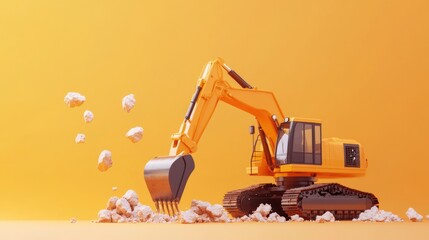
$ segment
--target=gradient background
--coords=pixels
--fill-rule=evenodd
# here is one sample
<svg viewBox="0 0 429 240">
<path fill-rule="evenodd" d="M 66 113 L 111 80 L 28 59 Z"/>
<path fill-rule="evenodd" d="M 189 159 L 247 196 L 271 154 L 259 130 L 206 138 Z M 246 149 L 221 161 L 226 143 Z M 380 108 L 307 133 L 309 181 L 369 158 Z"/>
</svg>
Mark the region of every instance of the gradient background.
<svg viewBox="0 0 429 240">
<path fill-rule="evenodd" d="M 351 187 L 375 193 L 381 202 L 381 208 L 405 217 L 405 211 L 411 206 L 424 215 L 429 213 L 427 185 L 429 164 L 428 148 L 429 58 L 429 1 L 213 1 L 91 1 L 17 0 L 0 2 L 0 158 L 0 219 L 95 219 L 111 195 L 121 195 L 128 189 L 136 190 L 144 204 L 152 204 L 144 182 L 143 169 L 146 162 L 155 156 L 168 154 L 171 134 L 177 131 L 183 118 L 200 72 L 207 61 L 219 56 L 254 86 L 274 92 L 286 115 L 323 119 L 323 137 L 353 138 L 362 143 L 369 161 L 367 176 L 362 178 L 332 180 Z M 251 138 L 248 134 L 248 125 L 254 124 L 253 117 L 224 104 L 220 104 L 200 143 L 198 152 L 194 154 L 196 169 L 190 179 L 180 207 L 186 209 L 193 198 L 219 203 L 226 191 L 262 182 L 270 182 L 271 178 L 249 177 L 244 173 L 251 154 Z M 68 91 L 77 91 L 87 96 L 87 102 L 79 108 L 69 109 L 62 100 Z M 112 151 L 114 166 L 103 174 L 97 170 L 97 157 L 104 148 Z M 145 129 L 143 141 L 133 145 L 125 136 L 128 129 L 138 125 Z M 135 108 L 128 114 L 121 109 L 121 98 L 133 92 L 137 100 Z M 82 115 L 86 109 L 92 110 L 96 117 L 92 123 L 85 125 Z M 87 143 L 78 145 L 73 141 L 78 132 L 86 133 Z M 118 186 L 117 193 L 111 190 L 112 186 Z"/>
</svg>

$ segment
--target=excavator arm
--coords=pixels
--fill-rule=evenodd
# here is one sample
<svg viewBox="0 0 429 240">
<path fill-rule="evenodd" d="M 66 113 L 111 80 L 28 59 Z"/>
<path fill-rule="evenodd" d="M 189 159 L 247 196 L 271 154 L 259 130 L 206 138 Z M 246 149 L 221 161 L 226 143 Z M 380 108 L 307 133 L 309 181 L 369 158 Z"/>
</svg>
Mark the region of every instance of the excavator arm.
<svg viewBox="0 0 429 240">
<path fill-rule="evenodd" d="M 198 143 L 217 106 L 218 102 L 222 101 L 248 113 L 255 117 L 259 125 L 259 130 L 262 137 L 265 157 L 266 161 L 262 163 L 262 167 L 272 171 L 275 162 L 273 158 L 278 134 L 278 125 L 277 118 L 284 119 L 284 116 L 275 97 L 272 92 L 255 89 L 224 63 L 222 59 L 218 58 L 206 65 L 201 74 L 198 80 L 196 89 L 187 112 L 178 132 L 172 135 L 172 143 L 168 157 L 157 157 L 149 161 L 145 167 L 144 173 L 147 186 L 157 209 L 170 214 L 178 210 L 178 204 L 181 198 L 184 188 L 189 177 L 194 168 L 194 162 L 190 154 L 197 151 Z M 236 89 L 223 79 L 223 69 L 242 87 Z"/>
<path fill-rule="evenodd" d="M 265 132 L 272 150 L 276 142 L 277 134 L 277 126 L 276 118 L 284 118 L 283 114 L 272 92 L 257 90 L 252 87 L 218 58 L 208 63 L 204 69 L 197 83 L 197 89 L 192 99 L 187 113 L 178 133 L 172 135 L 173 142 L 169 152 L 171 156 L 177 155 L 183 153 L 193 153 L 197 151 L 198 142 L 202 135 L 214 112 L 219 101 L 222 101 L 253 115 Z M 223 79 L 223 68 L 244 88 L 235 88 L 230 86 L 230 84 Z"/>
</svg>

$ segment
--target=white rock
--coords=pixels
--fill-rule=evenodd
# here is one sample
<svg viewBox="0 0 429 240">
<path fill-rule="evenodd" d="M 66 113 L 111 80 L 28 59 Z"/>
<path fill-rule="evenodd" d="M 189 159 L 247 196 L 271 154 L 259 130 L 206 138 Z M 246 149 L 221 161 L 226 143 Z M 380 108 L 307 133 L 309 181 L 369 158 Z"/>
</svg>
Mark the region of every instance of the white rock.
<svg viewBox="0 0 429 240">
<path fill-rule="evenodd" d="M 210 205 L 212 206 L 207 207 L 207 212 L 210 217 L 214 218 L 218 218 L 222 216 L 225 212 L 225 210 L 222 205 L 216 204 L 214 205 Z"/>
<path fill-rule="evenodd" d="M 116 211 L 119 215 L 124 216 L 127 218 L 131 216 L 132 214 L 132 210 L 130 205 L 128 201 L 124 198 L 121 198 L 117 200 L 116 205 Z"/>
<path fill-rule="evenodd" d="M 131 128 L 126 134 L 127 138 L 131 140 L 131 142 L 135 143 L 139 142 L 142 138 L 144 129 L 142 127 L 136 126 L 138 127 Z"/>
<path fill-rule="evenodd" d="M 116 223 L 120 222 L 118 221 L 123 217 L 119 215 L 116 211 L 117 210 L 112 210 L 111 213 L 111 222 Z"/>
<path fill-rule="evenodd" d="M 297 214 L 294 215 L 293 214 L 290 218 L 291 221 L 296 222 L 302 222 L 305 220 Z"/>
<path fill-rule="evenodd" d="M 190 209 L 186 211 L 182 211 L 180 217 L 180 222 L 182 223 L 189 224 L 196 223 L 198 216 L 195 212 Z"/>
<path fill-rule="evenodd" d="M 205 213 L 206 213 L 207 207 L 211 206 L 210 205 L 210 203 L 198 200 L 192 200 L 191 204 L 191 208 L 196 214 L 201 215 Z"/>
<path fill-rule="evenodd" d="M 255 212 L 259 212 L 262 216 L 263 217 L 267 217 L 269 214 L 271 210 L 272 209 L 270 204 L 260 204 L 256 210 L 255 211 Z"/>
<path fill-rule="evenodd" d="M 81 95 L 80 93 L 74 92 L 68 92 L 64 98 L 64 102 L 68 105 L 67 106 L 72 108 L 75 107 L 82 105 L 86 100 L 85 96 Z"/>
<path fill-rule="evenodd" d="M 78 133 L 75 139 L 75 141 L 77 144 L 84 143 L 85 143 L 86 138 L 85 134 L 79 133 Z"/>
<path fill-rule="evenodd" d="M 112 159 L 111 152 L 107 150 L 103 150 L 100 154 L 98 160 L 98 167 L 99 171 L 103 172 L 108 170 L 111 166 L 112 167 L 113 162 Z"/>
<path fill-rule="evenodd" d="M 133 94 L 130 94 L 128 95 L 124 97 L 123 96 L 122 103 L 122 107 L 126 112 L 130 112 L 131 110 L 135 105 L 136 101 Z"/>
<path fill-rule="evenodd" d="M 416 212 L 413 208 L 409 208 L 406 213 L 406 214 L 409 219 L 410 220 L 414 222 L 421 222 L 423 220 L 423 216 Z"/>
<path fill-rule="evenodd" d="M 91 111 L 87 110 L 84 112 L 83 118 L 84 116 L 84 121 L 87 123 L 89 123 L 93 121 L 94 117 L 94 115 Z"/>
<path fill-rule="evenodd" d="M 98 212 L 98 220 L 97 222 L 103 223 L 110 222 L 112 221 L 111 216 L 111 211 L 103 209 Z"/>
<path fill-rule="evenodd" d="M 116 191 L 118 188 L 119 187 L 113 186 L 112 189 L 112 191 Z"/>
<path fill-rule="evenodd" d="M 173 217 L 170 217 L 170 216 L 166 214 L 161 214 L 157 213 L 153 215 L 147 222 L 154 223 L 163 223 L 174 222 L 178 219 L 177 218 Z"/>
<path fill-rule="evenodd" d="M 127 217 L 123 216 L 119 216 L 119 218 L 117 222 L 120 223 L 124 223 L 129 222 L 129 219 Z"/>
<path fill-rule="evenodd" d="M 114 196 L 110 198 L 107 203 L 106 209 L 108 210 L 112 210 L 116 209 L 116 204 L 119 198 L 115 196 Z"/>
<path fill-rule="evenodd" d="M 322 223 L 325 222 L 333 222 L 335 221 L 335 217 L 334 216 L 331 212 L 328 211 L 326 212 L 322 215 L 320 216 L 316 216 L 316 222 Z"/>
<path fill-rule="evenodd" d="M 267 218 L 263 216 L 262 215 L 260 212 L 256 212 L 256 210 L 254 213 L 250 215 L 250 219 L 251 217 L 252 221 L 259 222 L 267 222 Z"/>
<path fill-rule="evenodd" d="M 139 198 L 135 191 L 130 189 L 131 190 L 126 190 L 128 191 L 124 194 L 123 198 L 125 198 L 129 203 L 131 207 L 134 207 L 138 205 L 139 203 Z"/>
<path fill-rule="evenodd" d="M 272 223 L 275 222 L 281 223 L 286 222 L 286 218 L 279 215 L 278 213 L 274 212 L 272 213 L 268 216 L 267 221 Z"/>
<path fill-rule="evenodd" d="M 360 214 L 358 218 L 353 219 L 353 221 L 362 221 L 381 222 L 399 222 L 403 221 L 401 218 L 394 214 L 393 213 L 378 209 L 377 206 L 374 206 L 370 209 L 366 210 Z"/>
<path fill-rule="evenodd" d="M 150 207 L 149 206 L 141 205 L 139 204 L 134 208 L 133 213 L 134 218 L 137 218 L 139 221 L 144 222 L 148 221 L 154 214 L 154 213 Z"/>
<path fill-rule="evenodd" d="M 247 222 L 251 221 L 251 218 L 249 216 L 245 215 L 245 216 L 240 217 L 242 218 L 238 218 L 243 222 Z"/>
</svg>

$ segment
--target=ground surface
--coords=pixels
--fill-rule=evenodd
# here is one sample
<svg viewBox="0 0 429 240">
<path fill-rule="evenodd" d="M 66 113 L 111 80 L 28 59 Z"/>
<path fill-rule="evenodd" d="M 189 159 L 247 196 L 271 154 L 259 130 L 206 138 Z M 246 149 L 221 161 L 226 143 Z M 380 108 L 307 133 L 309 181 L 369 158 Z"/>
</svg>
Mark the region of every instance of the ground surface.
<svg viewBox="0 0 429 240">
<path fill-rule="evenodd" d="M 48 240 L 53 239 L 58 240 L 75 239 L 101 239 L 105 240 L 112 239 L 201 239 L 252 239 L 263 240 L 286 239 L 366 239 L 405 239 L 410 240 L 429 239 L 429 221 L 418 223 L 409 222 L 397 223 L 344 222 L 324 223 L 305 222 L 301 223 L 265 223 L 195 224 L 191 225 L 177 224 L 150 224 L 146 223 L 100 224 L 87 221 L 79 221 L 73 224 L 67 221 L 0 221 L 0 239 L 4 240 L 13 239 L 39 239 Z"/>
</svg>

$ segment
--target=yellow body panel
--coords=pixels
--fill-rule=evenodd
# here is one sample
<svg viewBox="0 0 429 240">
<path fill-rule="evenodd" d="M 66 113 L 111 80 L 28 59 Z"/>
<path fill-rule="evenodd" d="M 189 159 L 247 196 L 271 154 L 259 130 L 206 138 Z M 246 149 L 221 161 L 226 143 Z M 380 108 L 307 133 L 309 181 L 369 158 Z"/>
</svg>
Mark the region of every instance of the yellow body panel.
<svg viewBox="0 0 429 240">
<path fill-rule="evenodd" d="M 341 139 L 333 137 L 335 138 L 326 138 L 322 140 L 322 161 L 321 165 L 307 164 L 285 164 L 277 166 L 272 172 L 267 170 L 263 165 L 254 164 L 256 165 L 248 168 L 247 166 L 246 173 L 250 175 L 271 176 L 277 177 L 296 176 L 312 176 L 320 178 L 349 177 L 355 177 L 362 176 L 365 174 L 367 166 L 367 160 L 364 153 L 363 147 L 357 141 L 350 139 Z M 359 146 L 360 152 L 360 167 L 346 167 L 344 163 L 345 154 L 344 151 L 344 144 L 354 144 Z M 318 119 L 294 117 L 289 120 L 293 122 L 316 123 L 321 124 L 322 122 Z M 265 162 L 264 158 L 261 162 Z"/>
</svg>

